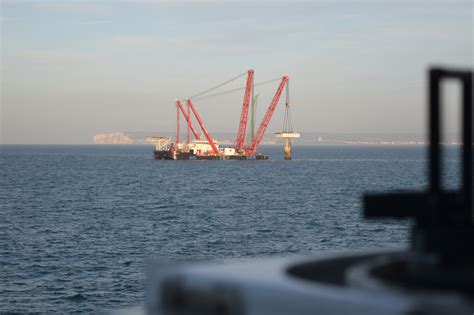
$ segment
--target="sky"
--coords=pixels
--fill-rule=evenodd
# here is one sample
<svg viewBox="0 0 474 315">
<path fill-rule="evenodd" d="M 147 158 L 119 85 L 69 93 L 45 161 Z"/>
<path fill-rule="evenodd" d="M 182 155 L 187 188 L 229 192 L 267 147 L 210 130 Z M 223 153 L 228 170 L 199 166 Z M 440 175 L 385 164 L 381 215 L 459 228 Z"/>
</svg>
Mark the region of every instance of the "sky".
<svg viewBox="0 0 474 315">
<path fill-rule="evenodd" d="M 276 2 L 266 1 L 244 2 L 208 2 L 36 1 L 5 1 L 1 2 L 1 71 L 0 144 L 73 144 L 90 143 L 95 133 L 152 131 L 156 133 L 174 131 L 176 110 L 174 102 L 218 84 L 252 68 L 255 72 L 255 83 L 286 75 L 290 76 L 290 100 L 294 129 L 303 132 L 347 133 L 424 133 L 426 126 L 426 71 L 430 65 L 473 67 L 473 1 L 342 1 Z M 209 132 L 237 132 L 243 96 L 242 92 L 195 102 Z M 459 93 L 456 85 L 448 81 L 445 87 L 446 97 L 447 130 L 457 130 Z M 276 83 L 254 88 L 259 95 L 257 122 L 261 120 L 277 87 Z M 267 132 L 282 130 L 284 106 L 280 101 Z M 224 89 L 246 85 L 244 77 Z"/>
</svg>

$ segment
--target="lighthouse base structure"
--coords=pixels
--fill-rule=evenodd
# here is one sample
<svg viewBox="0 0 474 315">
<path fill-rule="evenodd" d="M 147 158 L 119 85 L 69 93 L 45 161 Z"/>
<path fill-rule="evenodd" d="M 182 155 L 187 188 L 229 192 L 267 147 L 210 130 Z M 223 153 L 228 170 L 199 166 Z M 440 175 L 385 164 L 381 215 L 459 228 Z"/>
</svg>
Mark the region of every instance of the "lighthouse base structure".
<svg viewBox="0 0 474 315">
<path fill-rule="evenodd" d="M 291 139 L 294 138 L 300 138 L 300 133 L 296 132 L 279 132 L 274 135 L 278 138 L 283 138 L 285 139 L 284 148 L 284 159 L 287 160 L 291 160 L 292 158 L 292 148 Z"/>
</svg>

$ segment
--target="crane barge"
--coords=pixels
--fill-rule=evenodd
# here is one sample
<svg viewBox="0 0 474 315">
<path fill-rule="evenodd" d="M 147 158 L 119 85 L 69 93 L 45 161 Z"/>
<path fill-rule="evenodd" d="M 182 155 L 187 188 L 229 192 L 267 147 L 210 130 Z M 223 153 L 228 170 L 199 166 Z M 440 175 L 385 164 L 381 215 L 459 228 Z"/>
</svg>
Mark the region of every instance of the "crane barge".
<svg viewBox="0 0 474 315">
<path fill-rule="evenodd" d="M 250 68 L 247 72 L 207 90 L 185 99 L 186 109 L 181 100 L 175 99 L 176 113 L 176 133 L 175 142 L 172 142 L 172 137 L 147 137 L 146 141 L 155 145 L 154 159 L 169 160 L 187 160 L 191 159 L 206 160 L 221 160 L 234 159 L 238 160 L 253 159 L 263 160 L 268 159 L 268 156 L 257 151 L 259 147 L 284 90 L 286 94 L 285 126 L 290 118 L 289 113 L 289 77 L 285 76 L 264 82 L 258 83 L 258 85 L 269 83 L 279 80 L 280 82 L 271 102 L 255 134 L 253 125 L 255 112 L 253 102 L 255 101 L 254 92 L 254 70 Z M 240 119 L 236 138 L 234 146 L 220 147 L 218 141 L 211 136 L 196 108 L 193 99 L 197 99 L 210 92 L 245 75 L 247 76 L 245 88 Z M 180 119 L 183 115 L 187 126 L 187 134 L 186 141 L 180 143 Z M 246 140 L 248 116 L 252 104 L 251 117 L 251 134 Z M 292 133 L 295 138 L 299 137 L 299 134 L 285 128 L 284 133 Z M 193 122 L 193 117 L 200 127 L 201 133 L 198 132 Z M 191 132 L 194 137 L 191 141 Z M 234 89 L 227 92 L 232 92 L 236 90 Z M 285 153 L 287 145 L 285 142 Z M 218 95 L 224 92 L 213 94 Z"/>
</svg>

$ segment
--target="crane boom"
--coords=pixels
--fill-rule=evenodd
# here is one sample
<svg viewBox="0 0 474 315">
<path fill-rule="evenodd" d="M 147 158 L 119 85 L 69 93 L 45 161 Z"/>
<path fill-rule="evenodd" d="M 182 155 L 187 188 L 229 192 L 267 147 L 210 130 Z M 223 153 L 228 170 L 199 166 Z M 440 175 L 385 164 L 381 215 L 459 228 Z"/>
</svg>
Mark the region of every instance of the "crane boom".
<svg viewBox="0 0 474 315">
<path fill-rule="evenodd" d="M 248 155 L 252 157 L 255 153 L 260 143 L 263 138 L 264 134 L 274 112 L 279 100 L 282 93 L 283 89 L 289 78 L 288 76 L 284 76 L 282 79 L 280 84 L 271 102 L 263 119 L 253 140 L 250 147 Z"/>
<path fill-rule="evenodd" d="M 187 126 L 188 127 L 187 130 L 187 144 L 191 143 L 190 142 L 190 134 L 191 128 L 190 128 L 192 124 L 191 122 L 190 115 L 190 108 L 188 104 L 187 107 L 187 114 L 189 118 Z M 196 137 L 196 132 L 195 135 Z"/>
<path fill-rule="evenodd" d="M 212 148 L 215 155 L 220 155 L 219 151 L 217 147 L 209 133 L 204 125 L 204 124 L 198 113 L 190 99 L 186 99 L 188 105 L 191 109 L 195 116 L 202 130 L 208 141 L 208 142 Z"/>
<path fill-rule="evenodd" d="M 244 145 L 247 126 L 248 114 L 251 94 L 252 92 L 253 78 L 254 70 L 250 69 L 248 73 L 245 92 L 244 96 L 242 109 L 239 127 L 237 134 L 236 143 L 235 149 L 238 151 L 242 149 Z"/>
<path fill-rule="evenodd" d="M 182 104 L 178 99 L 176 102 L 176 103 L 179 109 L 180 109 L 188 124 L 188 129 L 189 127 L 192 131 L 194 135 L 197 140 L 201 140 L 201 139 L 194 126 L 192 123 L 190 115 L 187 113 L 186 113 Z M 188 143 L 189 141 L 189 135 L 188 137 Z M 189 109 L 189 104 L 188 107 Z"/>
</svg>

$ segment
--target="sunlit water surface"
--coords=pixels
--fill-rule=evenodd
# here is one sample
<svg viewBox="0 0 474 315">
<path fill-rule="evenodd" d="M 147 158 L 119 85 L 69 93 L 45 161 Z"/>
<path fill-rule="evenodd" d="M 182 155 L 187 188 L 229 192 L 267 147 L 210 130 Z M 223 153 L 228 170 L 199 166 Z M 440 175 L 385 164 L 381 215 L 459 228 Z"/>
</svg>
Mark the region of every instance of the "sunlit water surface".
<svg viewBox="0 0 474 315">
<path fill-rule="evenodd" d="M 142 303 L 144 299 L 145 271 L 148 257 L 170 260 L 211 260 L 226 261 L 245 258 L 317 253 L 323 251 L 406 246 L 410 222 L 387 219 L 366 221 L 361 217 L 361 196 L 363 192 L 399 189 L 422 189 L 426 187 L 425 164 L 425 147 L 415 146 L 295 146 L 293 161 L 282 161 L 282 146 L 265 146 L 261 150 L 271 155 L 270 161 L 154 161 L 151 146 L 0 146 L 0 312 L 84 312 L 88 313 Z M 446 182 L 454 186 L 457 167 L 455 147 L 448 147 L 446 160 Z"/>
</svg>

